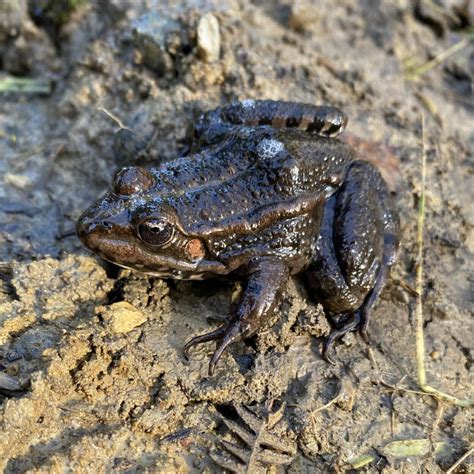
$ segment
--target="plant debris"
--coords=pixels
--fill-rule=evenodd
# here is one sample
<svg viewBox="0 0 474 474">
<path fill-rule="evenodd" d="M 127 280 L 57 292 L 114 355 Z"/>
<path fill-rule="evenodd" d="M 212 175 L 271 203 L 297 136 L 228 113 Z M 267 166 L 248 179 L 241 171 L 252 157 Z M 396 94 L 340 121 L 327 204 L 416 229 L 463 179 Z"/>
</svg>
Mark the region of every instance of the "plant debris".
<svg viewBox="0 0 474 474">
<path fill-rule="evenodd" d="M 43 95 L 48 95 L 51 93 L 52 89 L 51 81 L 49 79 L 37 78 L 30 78 L 10 77 L 8 76 L 0 79 L 0 92 L 9 93 L 23 93 Z"/>
<path fill-rule="evenodd" d="M 287 465 L 291 463 L 296 453 L 296 448 L 295 444 L 271 432 L 282 419 L 286 405 L 285 403 L 275 412 L 266 411 L 266 416 L 259 416 L 249 408 L 236 404 L 234 407 L 240 418 L 246 424 L 238 423 L 223 416 L 222 420 L 229 430 L 239 442 L 232 442 L 225 440 L 219 440 L 225 451 L 216 450 L 210 453 L 210 457 L 218 465 L 235 473 L 250 473 L 265 472 L 265 465 Z"/>
<path fill-rule="evenodd" d="M 443 442 L 437 442 L 433 443 L 428 439 L 409 439 L 407 440 L 393 441 L 384 446 L 381 450 L 382 454 L 389 457 L 400 458 L 419 457 L 424 456 L 431 452 L 438 453 L 442 452 L 447 444 Z"/>
</svg>

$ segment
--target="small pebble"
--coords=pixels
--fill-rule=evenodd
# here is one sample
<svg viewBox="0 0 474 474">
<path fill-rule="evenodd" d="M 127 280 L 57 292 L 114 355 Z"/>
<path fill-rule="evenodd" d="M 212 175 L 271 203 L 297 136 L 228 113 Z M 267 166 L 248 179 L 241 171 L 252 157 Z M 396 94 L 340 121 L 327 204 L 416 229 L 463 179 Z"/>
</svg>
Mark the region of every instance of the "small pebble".
<svg viewBox="0 0 474 474">
<path fill-rule="evenodd" d="M 208 13 L 199 20 L 197 31 L 197 43 L 199 55 L 203 61 L 210 63 L 219 60 L 220 54 L 220 38 L 219 23 L 216 17 L 212 13 Z"/>
<path fill-rule="evenodd" d="M 300 33 L 314 29 L 319 19 L 318 10 L 315 5 L 311 2 L 301 0 L 297 0 L 292 3 L 288 22 L 290 28 Z"/>
<path fill-rule="evenodd" d="M 107 326 L 115 333 L 127 333 L 146 322 L 147 318 L 144 314 L 128 302 L 118 302 L 106 307 L 104 312 L 101 314 Z"/>
<path fill-rule="evenodd" d="M 441 355 L 439 351 L 435 350 L 433 350 L 430 354 L 430 356 L 432 360 L 436 360 L 440 359 Z"/>
<path fill-rule="evenodd" d="M 0 0 L 0 42 L 4 41 L 9 37 L 13 37 L 19 34 L 25 21 L 28 19 L 28 8 L 26 0 Z"/>
</svg>

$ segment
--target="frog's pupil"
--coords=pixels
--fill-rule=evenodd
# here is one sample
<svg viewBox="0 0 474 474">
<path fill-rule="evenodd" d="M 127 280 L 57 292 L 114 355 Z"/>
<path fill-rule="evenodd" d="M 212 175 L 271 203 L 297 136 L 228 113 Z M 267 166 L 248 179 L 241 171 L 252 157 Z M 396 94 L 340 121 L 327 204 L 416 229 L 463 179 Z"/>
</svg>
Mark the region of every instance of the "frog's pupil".
<svg viewBox="0 0 474 474">
<path fill-rule="evenodd" d="M 167 222 L 161 219 L 150 219 L 140 224 L 138 228 L 138 234 L 141 240 L 149 244 L 158 246 L 163 245 L 168 242 L 171 238 L 173 233 L 173 229 L 171 225 Z"/>
</svg>

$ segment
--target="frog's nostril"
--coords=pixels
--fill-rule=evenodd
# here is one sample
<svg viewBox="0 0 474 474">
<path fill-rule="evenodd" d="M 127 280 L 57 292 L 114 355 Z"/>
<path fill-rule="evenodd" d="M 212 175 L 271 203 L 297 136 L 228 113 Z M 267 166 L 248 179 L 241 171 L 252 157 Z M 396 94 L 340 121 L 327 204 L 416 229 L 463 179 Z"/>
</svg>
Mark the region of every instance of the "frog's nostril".
<svg viewBox="0 0 474 474">
<path fill-rule="evenodd" d="M 77 234 L 79 238 L 83 239 L 86 234 L 87 236 L 88 230 L 88 225 L 87 220 L 84 215 L 81 215 L 79 219 L 77 220 L 76 225 L 76 234 Z"/>
<path fill-rule="evenodd" d="M 87 238 L 98 231 L 107 231 L 112 229 L 112 223 L 107 220 L 98 220 L 93 218 L 89 213 L 85 212 L 78 220 L 76 226 L 76 231 L 78 236 L 83 240 Z"/>
</svg>

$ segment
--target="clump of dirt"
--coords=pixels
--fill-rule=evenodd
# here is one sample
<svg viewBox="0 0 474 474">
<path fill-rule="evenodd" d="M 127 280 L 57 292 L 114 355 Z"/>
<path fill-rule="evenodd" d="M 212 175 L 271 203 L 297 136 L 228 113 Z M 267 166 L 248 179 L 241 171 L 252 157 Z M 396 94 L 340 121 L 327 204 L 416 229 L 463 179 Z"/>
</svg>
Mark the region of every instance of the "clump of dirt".
<svg viewBox="0 0 474 474">
<path fill-rule="evenodd" d="M 0 400 L 1 406 L 0 465 L 3 472 L 91 472 L 214 472 L 222 469 L 212 460 L 221 439 L 236 443 L 234 432 L 249 433 L 238 413 L 262 414 L 272 404 L 280 408 L 277 431 L 282 446 L 298 447 L 284 452 L 288 472 L 323 472 L 353 468 L 367 454 L 370 472 L 443 472 L 470 448 L 470 415 L 467 411 L 416 392 L 413 298 L 404 288 L 415 285 L 417 204 L 420 197 L 421 117 L 424 113 L 427 156 L 424 313 L 429 383 L 460 397 L 472 399 L 472 256 L 474 241 L 471 188 L 472 176 L 472 53 L 466 28 L 472 25 L 472 11 L 461 2 L 438 2 L 434 14 L 428 2 L 298 1 L 190 0 L 175 2 L 144 1 L 68 2 L 67 16 L 43 17 L 26 2 L 5 2 L 0 7 L 0 88 L 6 73 L 52 83 L 50 95 L 4 92 L 0 104 Z M 74 223 L 82 210 L 105 189 L 117 168 L 126 164 L 149 164 L 174 158 L 189 146 L 188 129 L 198 113 L 236 98 L 281 99 L 340 106 L 348 114 L 351 143 L 371 142 L 361 152 L 389 156 L 388 175 L 392 177 L 402 221 L 402 243 L 398 263 L 373 315 L 370 328 L 371 350 L 352 334 L 337 345 L 337 366 L 330 366 L 320 358 L 321 344 L 329 329 L 320 307 L 309 302 L 299 280 L 291 281 L 272 326 L 247 342 L 232 345 L 212 378 L 206 375 L 212 343 L 194 348 L 188 362 L 180 350 L 190 336 L 206 332 L 229 314 L 236 285 L 228 283 L 164 281 L 107 266 L 88 254 L 74 235 Z M 209 13 L 219 21 L 220 58 L 209 63 L 197 43 L 200 18 Z M 444 443 L 418 457 L 391 457 L 385 447 L 393 441 L 418 439 Z"/>
</svg>

